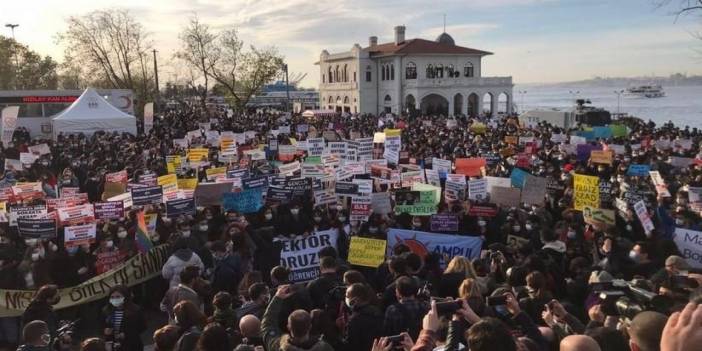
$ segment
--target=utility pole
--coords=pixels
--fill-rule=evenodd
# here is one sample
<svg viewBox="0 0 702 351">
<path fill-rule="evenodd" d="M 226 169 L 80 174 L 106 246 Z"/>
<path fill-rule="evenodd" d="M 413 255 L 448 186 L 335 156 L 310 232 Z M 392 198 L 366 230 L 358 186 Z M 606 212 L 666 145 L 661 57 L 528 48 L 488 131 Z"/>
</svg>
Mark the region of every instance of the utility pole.
<svg viewBox="0 0 702 351">
<path fill-rule="evenodd" d="M 159 99 L 158 98 L 160 94 L 159 86 L 158 69 L 156 53 L 158 52 L 154 49 L 151 51 L 153 52 L 154 68 L 155 78 L 156 92 L 155 99 Z"/>
<path fill-rule="evenodd" d="M 289 90 L 288 71 L 288 66 L 287 64 L 283 64 L 283 68 L 285 72 L 286 92 L 286 99 L 287 97 L 286 104 L 286 112 L 290 112 L 290 97 Z"/>
</svg>

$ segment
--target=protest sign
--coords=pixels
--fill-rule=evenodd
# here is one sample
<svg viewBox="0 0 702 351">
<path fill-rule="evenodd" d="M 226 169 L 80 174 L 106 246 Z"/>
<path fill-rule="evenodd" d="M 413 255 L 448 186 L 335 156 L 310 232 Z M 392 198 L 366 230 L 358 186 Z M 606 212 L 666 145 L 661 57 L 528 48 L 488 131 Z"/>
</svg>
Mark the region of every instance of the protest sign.
<svg viewBox="0 0 702 351">
<path fill-rule="evenodd" d="M 30 182 L 26 183 L 16 183 L 16 185 L 12 187 L 13 196 L 16 201 L 27 201 L 44 198 L 44 194 L 41 182 Z"/>
<path fill-rule="evenodd" d="M 1 118 L 0 122 L 1 132 L 0 139 L 5 147 L 12 141 L 14 132 L 17 124 L 17 119 L 19 111 L 19 106 L 7 106 L 2 109 L 0 113 Z"/>
<path fill-rule="evenodd" d="M 96 220 L 103 220 L 120 219 L 124 217 L 124 205 L 122 201 L 110 201 L 106 202 L 99 202 L 94 204 L 94 214 Z"/>
<path fill-rule="evenodd" d="M 115 249 L 111 251 L 102 251 L 97 253 L 96 256 L 95 266 L 97 274 L 102 274 L 116 268 L 120 267 L 127 256 L 126 252 L 124 252 L 121 250 Z"/>
<path fill-rule="evenodd" d="M 359 188 L 358 184 L 357 184 L 350 182 L 336 182 L 335 187 L 335 191 L 337 195 L 352 195 L 357 194 L 359 193 L 358 188 Z"/>
<path fill-rule="evenodd" d="M 511 173 L 510 176 L 511 186 L 522 189 L 521 188 L 523 187 L 527 177 L 533 176 L 529 173 L 523 170 L 518 168 L 514 168 Z"/>
<path fill-rule="evenodd" d="M 507 240 L 507 246 L 512 249 L 516 251 L 520 250 L 521 248 L 530 244 L 530 243 L 529 239 L 524 238 L 514 235 L 508 235 Z"/>
<path fill-rule="evenodd" d="M 257 188 L 266 188 L 268 185 L 268 177 L 264 176 L 260 176 L 254 178 L 242 179 L 242 187 L 245 191 L 246 190 Z"/>
<path fill-rule="evenodd" d="M 152 187 L 134 188 L 131 190 L 131 194 L 133 206 L 141 206 L 153 204 L 158 204 L 162 202 L 163 198 L 163 192 L 161 186 L 150 186 Z"/>
<path fill-rule="evenodd" d="M 66 227 L 64 229 L 64 244 L 66 247 L 70 247 L 90 244 L 96 241 L 96 224 L 94 223 L 81 225 Z"/>
<path fill-rule="evenodd" d="M 670 163 L 673 167 L 678 168 L 684 168 L 689 166 L 693 164 L 695 159 L 691 158 L 671 156 L 668 158 L 670 159 Z"/>
<path fill-rule="evenodd" d="M 468 216 L 479 217 L 494 217 L 498 214 L 498 209 L 496 206 L 488 205 L 470 205 L 468 212 Z"/>
<path fill-rule="evenodd" d="M 433 158 L 432 161 L 432 169 L 438 171 L 440 177 L 445 178 L 445 174 L 451 173 L 452 163 L 450 160 L 446 160 L 437 158 Z"/>
<path fill-rule="evenodd" d="M 61 225 L 70 225 L 82 223 L 86 223 L 93 222 L 95 218 L 93 206 L 92 204 L 86 204 L 67 208 L 57 208 L 57 214 L 59 221 Z"/>
<path fill-rule="evenodd" d="M 643 200 L 642 200 L 634 204 L 634 210 L 642 224 L 644 231 L 649 237 L 655 228 L 653 223 L 649 215 L 645 204 Z"/>
<path fill-rule="evenodd" d="M 673 239 L 678 249 L 687 262 L 691 267 L 698 269 L 702 268 L 702 232 L 683 228 L 676 228 Z"/>
<path fill-rule="evenodd" d="M 671 197 L 671 195 L 666 184 L 664 180 L 660 174 L 659 171 L 650 171 L 649 174 L 658 194 L 662 197 Z"/>
<path fill-rule="evenodd" d="M 423 257 L 430 253 L 437 253 L 441 258 L 441 265 L 444 266 L 455 256 L 462 256 L 471 259 L 479 257 L 482 244 L 482 239 L 478 237 L 440 234 L 418 231 L 390 228 L 387 235 L 388 240 L 387 247 L 388 255 L 391 255 L 394 249 L 399 245 L 405 245 L 409 247 L 411 251 Z M 445 255 L 448 261 L 444 260 Z"/>
<path fill-rule="evenodd" d="M 456 169 L 455 172 L 457 174 L 463 174 L 467 176 L 478 176 L 482 175 L 482 168 L 486 166 L 486 162 L 485 158 L 459 158 L 455 160 Z"/>
<path fill-rule="evenodd" d="M 591 162 L 601 164 L 611 165 L 613 161 L 613 152 L 609 150 L 605 151 L 599 150 L 592 150 L 590 153 L 590 158 Z"/>
<path fill-rule="evenodd" d="M 324 189 L 322 190 L 314 191 L 315 203 L 316 206 L 327 205 L 333 205 L 337 203 L 337 198 L 334 189 Z"/>
<path fill-rule="evenodd" d="M 352 220 L 367 221 L 369 216 L 371 212 L 372 200 L 371 194 L 365 194 L 361 195 L 352 197 L 351 205 L 350 218 Z"/>
<path fill-rule="evenodd" d="M 196 212 L 195 198 L 189 198 L 187 199 L 179 199 L 168 201 L 166 203 L 166 216 L 170 218 L 177 217 L 181 215 L 194 215 Z"/>
<path fill-rule="evenodd" d="M 55 219 L 40 219 L 22 218 L 18 218 L 17 221 L 18 232 L 23 238 L 40 239 L 44 239 L 51 240 L 56 238 L 56 232 L 57 228 Z"/>
<path fill-rule="evenodd" d="M 313 280 L 319 276 L 319 258 L 318 254 L 319 250 L 325 247 L 330 247 L 337 248 L 338 231 L 335 228 L 330 230 L 315 232 L 305 237 L 299 237 L 288 239 L 274 239 L 280 243 L 282 247 L 280 255 L 281 265 L 289 269 L 291 273 L 289 278 L 290 282 L 301 282 Z"/>
<path fill-rule="evenodd" d="M 106 201 L 112 202 L 113 201 L 122 202 L 124 207 L 122 208 L 127 209 L 131 208 L 133 204 L 130 192 L 126 192 L 106 199 Z"/>
<path fill-rule="evenodd" d="M 537 205 L 542 206 L 544 203 L 547 189 L 547 185 L 548 181 L 546 178 L 533 176 L 527 177 L 521 192 L 521 202 L 531 205 Z"/>
<path fill-rule="evenodd" d="M 351 237 L 348 256 L 349 263 L 353 265 L 376 268 L 385 261 L 386 246 L 387 242 L 384 240 L 358 237 L 358 236 Z"/>
<path fill-rule="evenodd" d="M 582 212 L 583 210 L 583 218 L 585 223 L 593 225 L 606 226 L 611 226 L 615 225 L 615 211 L 611 210 L 597 208 L 593 208 L 588 206 L 584 206 Z"/>
<path fill-rule="evenodd" d="M 649 176 L 650 169 L 650 165 L 638 164 L 633 164 L 628 167 L 627 175 L 632 176 L 640 176 L 645 177 Z"/>
<path fill-rule="evenodd" d="M 221 205 L 222 196 L 223 194 L 231 191 L 232 187 L 231 183 L 199 183 L 195 189 L 194 194 L 195 201 L 197 206 L 206 206 Z"/>
<path fill-rule="evenodd" d="M 44 218 L 47 214 L 47 207 L 43 205 L 36 205 L 32 206 L 14 206 L 10 207 L 9 211 L 9 226 L 17 226 L 17 221 L 19 218 L 34 219 Z"/>
<path fill-rule="evenodd" d="M 575 174 L 574 177 L 574 209 L 580 211 L 586 206 L 594 208 L 599 208 L 600 204 L 599 191 L 599 178 L 595 176 L 590 176 Z"/>
<path fill-rule="evenodd" d="M 384 214 L 388 214 L 393 211 L 392 206 L 391 200 L 389 192 L 383 192 L 379 193 L 371 193 L 372 199 L 371 207 L 374 213 L 383 215 Z"/>
<path fill-rule="evenodd" d="M 297 161 L 286 164 L 282 164 L 278 166 L 279 173 L 283 175 L 287 175 L 291 176 L 296 172 L 300 171 L 301 170 L 301 166 L 300 162 Z"/>
<path fill-rule="evenodd" d="M 509 207 L 517 207 L 520 202 L 521 189 L 517 188 L 494 186 L 491 193 L 490 198 L 490 202 L 496 204 L 500 206 Z"/>
<path fill-rule="evenodd" d="M 454 232 L 458 231 L 459 225 L 459 219 L 457 215 L 453 214 L 436 214 L 431 216 L 430 221 L 430 227 L 432 232 Z"/>
<path fill-rule="evenodd" d="M 114 269 L 94 277 L 78 285 L 59 289 L 59 302 L 52 306 L 54 310 L 58 310 L 79 305 L 90 302 L 101 300 L 108 296 L 114 286 L 121 285 L 130 287 L 139 284 L 157 276 L 161 276 L 161 270 L 169 256 L 171 251 L 166 244 L 154 248 L 146 253 L 139 253 Z M 0 317 L 18 317 L 22 315 L 36 294 L 37 290 L 10 290 L 0 289 L 0 295 L 4 297 L 0 302 Z"/>
<path fill-rule="evenodd" d="M 489 195 L 491 192 L 493 187 L 497 186 L 504 187 L 511 187 L 511 178 L 496 177 L 488 176 L 487 176 L 483 179 L 486 179 L 487 183 L 487 185 L 486 190 Z"/>
<path fill-rule="evenodd" d="M 22 164 L 20 160 L 16 159 L 12 159 L 6 158 L 4 164 L 4 170 L 21 171 L 22 171 Z"/>
<path fill-rule="evenodd" d="M 257 212 L 262 206 L 262 189 L 249 189 L 234 193 L 223 193 L 222 206 L 224 210 L 231 210 L 247 214 Z"/>
</svg>

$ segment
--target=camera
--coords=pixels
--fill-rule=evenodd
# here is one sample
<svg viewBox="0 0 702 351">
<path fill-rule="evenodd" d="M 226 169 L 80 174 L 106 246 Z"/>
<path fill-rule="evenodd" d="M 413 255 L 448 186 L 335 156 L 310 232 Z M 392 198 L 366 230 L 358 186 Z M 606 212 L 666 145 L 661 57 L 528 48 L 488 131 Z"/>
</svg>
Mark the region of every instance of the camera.
<svg viewBox="0 0 702 351">
<path fill-rule="evenodd" d="M 651 283 L 644 280 L 634 280 L 629 282 L 622 280 L 614 280 L 609 287 L 610 290 L 599 291 L 599 296 L 602 301 L 602 311 L 605 315 L 612 316 L 619 316 L 624 319 L 633 319 L 635 315 L 643 311 L 654 311 L 667 314 L 674 301 L 669 297 L 657 294 L 647 289 Z"/>
<path fill-rule="evenodd" d="M 486 302 L 487 306 L 491 306 L 491 307 L 495 306 L 506 305 L 507 300 L 507 296 L 505 295 L 502 295 L 498 296 L 490 296 L 486 298 Z"/>
<path fill-rule="evenodd" d="M 392 345 L 392 349 L 400 349 L 402 348 L 401 344 L 404 339 L 404 335 L 395 335 L 393 336 L 389 336 L 388 335 L 387 340 L 390 345 Z"/>
</svg>

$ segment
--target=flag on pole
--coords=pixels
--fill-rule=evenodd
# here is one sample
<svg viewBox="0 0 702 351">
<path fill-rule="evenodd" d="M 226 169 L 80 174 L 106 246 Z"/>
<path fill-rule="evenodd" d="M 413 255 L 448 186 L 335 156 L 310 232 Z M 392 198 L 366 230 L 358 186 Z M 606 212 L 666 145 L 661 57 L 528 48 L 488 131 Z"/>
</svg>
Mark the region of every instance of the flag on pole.
<svg viewBox="0 0 702 351">
<path fill-rule="evenodd" d="M 135 239 L 138 250 L 142 253 L 148 252 L 153 247 L 153 243 L 151 241 L 149 237 L 144 215 L 144 211 L 140 211 L 137 215 L 137 226 L 135 235 Z"/>
</svg>

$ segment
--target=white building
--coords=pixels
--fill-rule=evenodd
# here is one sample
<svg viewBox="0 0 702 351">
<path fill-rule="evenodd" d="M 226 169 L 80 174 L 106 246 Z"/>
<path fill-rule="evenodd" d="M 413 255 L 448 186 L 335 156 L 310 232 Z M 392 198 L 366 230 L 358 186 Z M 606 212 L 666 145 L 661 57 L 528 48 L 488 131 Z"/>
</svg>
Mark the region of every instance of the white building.
<svg viewBox="0 0 702 351">
<path fill-rule="evenodd" d="M 495 112 L 512 113 L 513 86 L 511 77 L 482 77 L 481 58 L 492 53 L 455 45 L 453 38 L 444 32 L 434 41 L 419 39 L 405 40 L 405 26 L 396 26 L 393 42 L 378 45 L 376 36 L 369 37 L 369 46 L 364 48 L 355 43 L 350 51 L 333 54 L 323 50 L 317 63 L 320 67 L 320 106 L 342 112 L 379 114 L 388 112 L 397 114 L 402 112 L 453 115 L 460 114 L 474 116 L 482 113 L 491 114 Z"/>
</svg>

